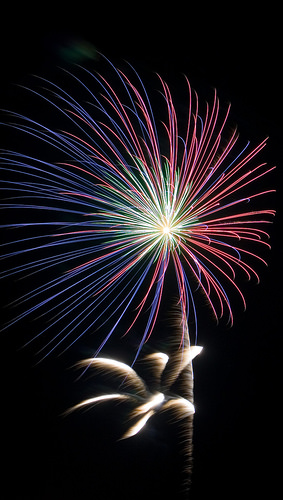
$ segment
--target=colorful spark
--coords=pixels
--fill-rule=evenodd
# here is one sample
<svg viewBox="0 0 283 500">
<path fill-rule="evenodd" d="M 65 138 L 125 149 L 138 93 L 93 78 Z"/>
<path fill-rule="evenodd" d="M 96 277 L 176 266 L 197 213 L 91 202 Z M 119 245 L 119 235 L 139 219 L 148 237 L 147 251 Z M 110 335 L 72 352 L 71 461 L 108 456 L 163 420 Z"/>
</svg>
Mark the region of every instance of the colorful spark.
<svg viewBox="0 0 283 500">
<path fill-rule="evenodd" d="M 56 162 L 13 151 L 5 151 L 2 155 L 2 168 L 8 177 L 2 185 L 11 191 L 11 197 L 5 208 L 23 211 L 24 221 L 16 221 L 6 226 L 19 231 L 19 237 L 8 243 L 4 258 L 14 260 L 2 273 L 2 277 L 19 277 L 43 274 L 43 280 L 18 300 L 24 310 L 10 321 L 9 326 L 30 315 L 36 316 L 48 314 L 49 321 L 35 338 L 51 333 L 43 349 L 42 358 L 57 348 L 68 348 L 84 334 L 107 328 L 107 334 L 96 350 L 97 355 L 123 319 L 128 332 L 143 314 L 145 326 L 136 357 L 151 334 L 157 319 L 169 266 L 173 266 L 184 324 L 190 318 L 190 337 L 196 339 L 197 317 L 194 295 L 197 288 L 201 291 L 217 319 L 225 315 L 232 325 L 233 315 L 228 293 L 234 288 L 245 306 L 244 295 L 237 283 L 238 274 L 260 281 L 252 261 L 266 262 L 257 252 L 258 247 L 268 247 L 268 233 L 261 228 L 270 222 L 275 210 L 258 207 L 257 202 L 275 190 L 261 187 L 261 178 L 274 169 L 256 159 L 266 143 L 265 139 L 257 147 L 239 146 L 238 133 L 227 125 L 230 106 L 223 112 L 216 93 L 211 104 L 201 113 L 197 94 L 191 90 L 189 82 L 185 77 L 186 95 L 180 121 L 169 87 L 162 78 L 158 77 L 160 89 L 151 103 L 143 82 L 132 67 L 132 80 L 109 62 L 117 90 L 101 75 L 82 69 L 84 77 L 69 75 L 86 99 L 78 100 L 54 83 L 44 80 L 44 89 L 31 92 L 50 106 L 59 122 L 64 121 L 65 129 L 59 130 L 17 113 L 12 113 L 10 126 L 28 135 L 26 139 L 38 140 L 63 161 Z M 153 109 L 156 101 L 163 120 L 156 121 Z"/>
</svg>

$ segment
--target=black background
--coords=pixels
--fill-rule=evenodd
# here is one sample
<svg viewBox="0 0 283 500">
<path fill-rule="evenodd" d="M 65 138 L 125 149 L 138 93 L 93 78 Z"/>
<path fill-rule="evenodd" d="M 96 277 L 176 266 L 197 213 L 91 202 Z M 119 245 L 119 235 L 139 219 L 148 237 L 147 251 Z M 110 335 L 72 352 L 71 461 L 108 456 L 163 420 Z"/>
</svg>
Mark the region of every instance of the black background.
<svg viewBox="0 0 283 500">
<path fill-rule="evenodd" d="M 141 72 L 158 71 L 172 86 L 181 73 L 186 73 L 195 89 L 207 95 L 215 86 L 223 102 L 232 102 L 232 118 L 239 126 L 240 133 L 255 144 L 269 134 L 268 147 L 264 154 L 268 162 L 278 166 L 273 182 L 278 190 L 272 206 L 278 213 L 271 231 L 272 250 L 268 255 L 269 268 L 259 268 L 262 283 L 258 286 L 248 283 L 244 290 L 248 307 L 246 312 L 238 310 L 234 327 L 215 326 L 206 310 L 202 310 L 199 343 L 204 346 L 204 351 L 195 364 L 194 469 L 190 499 L 203 499 L 209 494 L 221 499 L 250 494 L 254 498 L 263 493 L 272 498 L 280 487 L 281 455 L 281 393 L 282 322 L 280 312 L 282 301 L 282 269 L 279 242 L 281 222 L 282 96 L 282 45 L 279 22 L 281 14 L 269 6 L 262 11 L 252 11 L 237 4 L 217 8 L 216 4 L 207 9 L 203 4 L 198 8 L 176 2 L 173 6 L 162 4 L 162 10 L 139 4 L 128 8 L 90 5 L 80 2 L 75 5 L 61 6 L 41 5 L 29 9 L 26 5 L 20 9 L 7 8 L 2 15 L 8 30 L 1 32 L 1 107 L 11 102 L 17 91 L 13 83 L 26 82 L 29 74 L 52 74 L 53 66 L 70 64 L 59 50 L 65 45 L 75 46 L 78 40 L 87 41 L 117 64 L 123 59 L 129 60 Z M 1 498 L 28 499 L 56 499 L 79 498 L 112 499 L 124 494 L 124 498 L 187 498 L 179 493 L 181 479 L 182 459 L 177 443 L 177 429 L 154 420 L 137 438 L 119 443 L 120 422 L 124 417 L 122 408 L 85 413 L 62 418 L 61 414 L 66 408 L 82 399 L 82 394 L 91 390 L 90 382 L 77 381 L 71 365 L 83 356 L 83 346 L 59 357 L 53 356 L 36 366 L 32 347 L 20 351 L 22 329 L 31 327 L 26 321 L 1 336 L 2 462 Z"/>
</svg>

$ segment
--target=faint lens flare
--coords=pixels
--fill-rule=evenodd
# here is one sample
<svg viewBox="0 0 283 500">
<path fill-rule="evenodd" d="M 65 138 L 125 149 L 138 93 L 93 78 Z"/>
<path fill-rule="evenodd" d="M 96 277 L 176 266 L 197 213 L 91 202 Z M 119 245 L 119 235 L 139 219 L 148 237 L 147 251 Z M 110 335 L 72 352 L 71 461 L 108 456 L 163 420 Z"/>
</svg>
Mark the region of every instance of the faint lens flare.
<svg viewBox="0 0 283 500">
<path fill-rule="evenodd" d="M 127 431 L 122 435 L 121 439 L 126 439 L 134 436 L 140 432 L 151 417 L 157 413 L 163 411 L 171 411 L 174 416 L 174 420 L 181 420 L 194 414 L 195 410 L 193 402 L 180 396 L 170 393 L 170 389 L 187 367 L 192 365 L 192 360 L 202 351 L 202 347 L 198 346 L 191 346 L 180 350 L 174 356 L 174 371 L 170 367 L 168 354 L 157 352 L 150 354 L 143 359 L 143 363 L 151 367 L 151 376 L 154 387 L 159 386 L 159 390 L 157 390 L 152 393 L 143 379 L 139 376 L 135 370 L 126 364 L 114 359 L 106 358 L 92 358 L 81 361 L 77 366 L 82 367 L 92 368 L 109 375 L 114 375 L 116 382 L 120 382 L 120 386 L 123 386 L 123 392 L 107 394 L 89 398 L 67 410 L 67 414 L 75 410 L 81 409 L 111 400 L 114 401 L 127 401 L 135 404 L 135 409 L 129 412 L 129 420 L 131 424 Z M 192 378 L 192 370 L 191 368 L 189 377 Z M 165 369 L 169 366 L 169 370 Z"/>
</svg>

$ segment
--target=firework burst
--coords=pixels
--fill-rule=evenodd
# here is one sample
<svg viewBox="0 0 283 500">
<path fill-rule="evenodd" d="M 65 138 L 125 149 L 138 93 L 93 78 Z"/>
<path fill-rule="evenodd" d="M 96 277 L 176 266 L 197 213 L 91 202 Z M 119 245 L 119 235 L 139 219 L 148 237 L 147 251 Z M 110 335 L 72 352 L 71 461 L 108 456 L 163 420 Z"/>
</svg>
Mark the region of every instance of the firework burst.
<svg viewBox="0 0 283 500">
<path fill-rule="evenodd" d="M 64 160 L 58 162 L 11 151 L 2 154 L 2 167 L 8 174 L 7 186 L 12 194 L 5 208 L 21 210 L 28 216 L 24 222 L 14 222 L 8 226 L 20 230 L 21 236 L 10 243 L 4 257 L 16 260 L 23 257 L 20 264 L 11 264 L 2 276 L 17 276 L 54 273 L 20 299 L 25 309 L 9 323 L 14 323 L 26 316 L 48 313 L 52 318 L 37 336 L 57 331 L 45 344 L 43 356 L 59 347 L 69 346 L 85 333 L 102 326 L 107 329 L 107 334 L 97 350 L 99 352 L 124 317 L 130 317 L 126 330 L 130 330 L 141 315 L 147 319 L 137 355 L 151 334 L 157 318 L 169 264 L 174 267 L 183 325 L 189 320 L 196 330 L 197 318 L 193 296 L 197 287 L 204 294 L 216 318 L 222 317 L 226 311 L 228 319 L 233 323 L 233 314 L 226 288 L 235 288 L 245 305 L 245 298 L 235 280 L 239 271 L 249 278 L 259 279 L 251 261 L 265 261 L 250 247 L 269 246 L 267 232 L 261 228 L 269 222 L 274 210 L 249 208 L 254 200 L 262 198 L 272 190 L 260 188 L 256 181 L 273 169 L 256 159 L 267 140 L 252 149 L 249 144 L 239 149 L 237 130 L 228 129 L 226 124 L 230 107 L 223 113 L 216 94 L 200 117 L 198 98 L 186 78 L 186 119 L 180 123 L 171 93 L 167 84 L 159 77 L 158 107 L 163 119 L 157 121 L 144 84 L 132 68 L 132 81 L 127 75 L 110 64 L 118 91 L 101 75 L 84 72 L 85 78 L 69 75 L 87 99 L 76 100 L 70 93 L 53 83 L 44 81 L 45 88 L 33 93 L 49 105 L 66 125 L 60 130 L 12 112 L 11 126 L 27 134 L 28 138 L 37 139 Z M 62 265 L 67 269 L 65 273 L 60 272 Z"/>
<path fill-rule="evenodd" d="M 81 361 L 78 365 L 79 367 L 96 369 L 97 370 L 113 376 L 115 381 L 120 381 L 124 392 L 105 394 L 89 398 L 81 402 L 68 410 L 67 414 L 75 410 L 88 408 L 100 403 L 108 401 L 126 401 L 134 403 L 135 408 L 130 414 L 129 419 L 135 421 L 124 434 L 121 439 L 126 439 L 132 437 L 140 432 L 150 418 L 158 412 L 169 410 L 175 415 L 176 420 L 181 420 L 194 414 L 193 396 L 192 361 L 201 351 L 203 347 L 195 346 L 185 348 L 177 354 L 172 362 L 167 365 L 169 358 L 167 354 L 159 352 L 153 353 L 147 356 L 143 359 L 143 363 L 149 366 L 151 374 L 153 386 L 155 390 L 151 392 L 141 377 L 137 374 L 135 370 L 126 364 L 111 358 L 92 358 Z M 190 383 L 182 384 L 182 390 L 187 397 L 176 396 L 169 392 L 173 385 L 188 366 L 190 367 L 188 379 Z M 188 386 L 190 391 L 188 396 Z"/>
</svg>

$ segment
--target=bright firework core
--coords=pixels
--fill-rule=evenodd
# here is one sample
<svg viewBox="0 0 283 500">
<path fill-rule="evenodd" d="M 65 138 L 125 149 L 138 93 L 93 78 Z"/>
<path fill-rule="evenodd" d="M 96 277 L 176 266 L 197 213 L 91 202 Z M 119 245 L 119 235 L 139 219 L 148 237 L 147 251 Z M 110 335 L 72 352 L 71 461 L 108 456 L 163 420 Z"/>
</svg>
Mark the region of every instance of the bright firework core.
<svg viewBox="0 0 283 500">
<path fill-rule="evenodd" d="M 169 244 L 171 249 L 177 248 L 175 247 L 179 245 L 179 244 L 181 236 L 182 228 L 169 218 L 163 218 L 158 228 L 158 237 L 157 241 L 159 241 L 160 236 L 162 238 L 163 244 L 167 246 Z"/>
<path fill-rule="evenodd" d="M 165 224 L 162 228 L 162 231 L 164 235 L 168 234 L 169 236 L 171 233 L 171 228 L 170 226 L 166 224 L 166 226 Z"/>
</svg>

